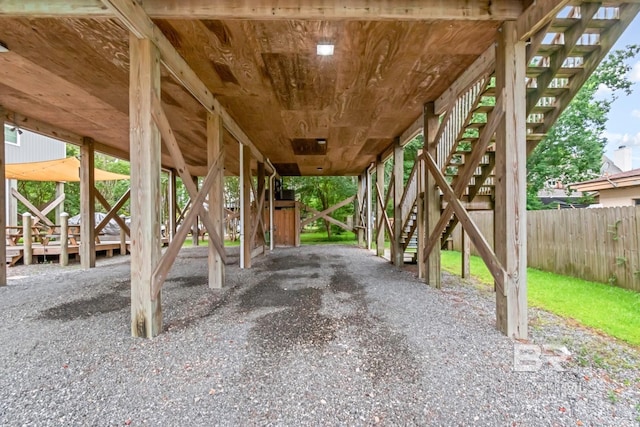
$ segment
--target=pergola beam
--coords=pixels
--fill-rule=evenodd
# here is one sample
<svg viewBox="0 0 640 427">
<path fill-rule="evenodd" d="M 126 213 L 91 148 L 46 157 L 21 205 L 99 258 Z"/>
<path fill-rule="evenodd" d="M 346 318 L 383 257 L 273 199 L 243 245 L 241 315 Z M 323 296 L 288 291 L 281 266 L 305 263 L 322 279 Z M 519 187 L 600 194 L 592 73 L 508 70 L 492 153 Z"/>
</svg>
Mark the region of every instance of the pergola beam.
<svg viewBox="0 0 640 427">
<path fill-rule="evenodd" d="M 523 0 L 485 0 L 470 2 L 466 0 L 432 1 L 392 0 L 353 0 L 346 3 L 339 0 L 325 0 L 321 2 L 314 2 L 302 0 L 280 0 L 275 5 L 247 0 L 229 1 L 192 0 L 188 2 L 180 2 L 173 0 L 144 0 L 144 10 L 151 18 L 178 19 L 258 19 L 263 20 L 288 19 L 335 20 L 484 20 L 500 21 L 516 19 L 523 11 Z M 0 15 L 16 15 L 34 17 L 113 17 L 113 12 L 106 8 L 99 0 L 51 0 L 47 2 L 33 1 L 7 0 L 0 3 Z"/>
<path fill-rule="evenodd" d="M 157 47 L 161 55 L 161 61 L 178 82 L 180 82 L 209 113 L 221 114 L 225 128 L 242 144 L 250 147 L 254 158 L 263 163 L 264 157 L 249 138 L 217 100 L 193 70 L 180 55 L 162 32 L 153 22 L 142 7 L 136 1 L 118 0 L 101 0 L 104 4 L 116 15 L 127 28 L 140 39 L 150 39 Z"/>
</svg>

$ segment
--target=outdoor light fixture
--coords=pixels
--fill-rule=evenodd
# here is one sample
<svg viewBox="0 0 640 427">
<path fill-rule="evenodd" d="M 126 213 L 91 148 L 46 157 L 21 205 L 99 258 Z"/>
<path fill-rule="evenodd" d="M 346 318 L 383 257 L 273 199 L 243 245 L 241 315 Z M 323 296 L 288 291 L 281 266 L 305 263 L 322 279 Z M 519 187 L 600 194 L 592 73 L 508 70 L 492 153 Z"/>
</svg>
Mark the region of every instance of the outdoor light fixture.
<svg viewBox="0 0 640 427">
<path fill-rule="evenodd" d="M 321 145 L 325 145 L 327 141 L 325 140 L 327 139 L 317 139 L 316 142 L 317 140 L 317 144 Z"/>
<path fill-rule="evenodd" d="M 323 167 L 317 167 L 318 172 L 319 171 L 322 171 L 323 169 Z"/>
<path fill-rule="evenodd" d="M 321 44 L 317 44 L 317 55 L 322 56 L 332 56 L 334 53 L 334 46 L 333 44 L 323 43 L 319 43 Z"/>
<path fill-rule="evenodd" d="M 0 53 L 4 53 L 9 52 L 9 50 L 7 46 L 2 42 L 0 40 Z"/>
</svg>

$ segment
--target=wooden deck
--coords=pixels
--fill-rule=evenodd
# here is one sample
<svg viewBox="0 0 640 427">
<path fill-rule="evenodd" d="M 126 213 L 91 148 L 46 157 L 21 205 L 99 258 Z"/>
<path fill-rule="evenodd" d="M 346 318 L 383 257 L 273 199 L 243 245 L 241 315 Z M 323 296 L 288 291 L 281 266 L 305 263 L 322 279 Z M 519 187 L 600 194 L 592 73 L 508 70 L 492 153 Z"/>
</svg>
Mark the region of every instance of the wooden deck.
<svg viewBox="0 0 640 427">
<path fill-rule="evenodd" d="M 119 240 L 110 241 L 96 242 L 95 248 L 96 254 L 103 254 L 107 257 L 112 257 L 114 253 L 123 254 L 129 254 L 131 245 L 130 241 L 126 241 L 123 246 Z M 45 245 L 41 243 L 34 243 L 32 246 L 32 253 L 34 257 L 43 257 L 48 260 L 52 257 L 60 258 L 61 250 L 61 246 L 59 241 L 52 241 Z M 13 266 L 23 258 L 25 247 L 22 245 L 16 245 L 14 246 L 7 246 L 6 251 L 6 262 L 8 266 Z M 80 244 L 69 244 L 68 249 L 69 255 L 79 256 L 80 248 Z M 168 238 L 162 238 L 163 245 L 168 244 Z M 38 261 L 34 259 L 34 264 Z"/>
</svg>

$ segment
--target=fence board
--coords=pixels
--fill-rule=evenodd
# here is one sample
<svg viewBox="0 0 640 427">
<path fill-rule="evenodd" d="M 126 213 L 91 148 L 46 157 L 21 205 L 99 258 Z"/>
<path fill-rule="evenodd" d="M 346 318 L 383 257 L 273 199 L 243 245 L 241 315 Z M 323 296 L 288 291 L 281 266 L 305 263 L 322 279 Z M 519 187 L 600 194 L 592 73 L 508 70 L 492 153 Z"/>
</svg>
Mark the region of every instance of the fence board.
<svg viewBox="0 0 640 427">
<path fill-rule="evenodd" d="M 640 207 L 617 207 L 613 208 L 551 210 L 527 212 L 528 247 L 528 266 L 543 270 L 604 283 L 614 283 L 618 286 L 640 292 Z M 469 213 L 493 248 L 493 211 L 474 211 Z M 458 226 L 452 236 L 454 250 L 461 250 L 461 230 Z M 476 248 L 472 244 L 471 253 L 478 256 Z"/>
</svg>

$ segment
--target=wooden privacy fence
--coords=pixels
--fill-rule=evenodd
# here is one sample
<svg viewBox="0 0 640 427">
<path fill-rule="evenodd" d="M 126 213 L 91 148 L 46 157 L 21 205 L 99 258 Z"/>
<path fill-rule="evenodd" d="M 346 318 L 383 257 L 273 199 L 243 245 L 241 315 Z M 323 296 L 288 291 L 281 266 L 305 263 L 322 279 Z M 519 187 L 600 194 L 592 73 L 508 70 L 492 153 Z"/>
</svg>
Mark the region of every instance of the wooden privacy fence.
<svg viewBox="0 0 640 427">
<path fill-rule="evenodd" d="M 640 292 L 640 207 L 616 207 L 611 208 L 550 210 L 527 212 L 527 223 L 528 237 L 527 252 L 528 266 L 542 270 L 598 282 L 607 283 Z M 470 214 L 489 242 L 493 247 L 493 211 L 477 211 Z M 461 251 L 461 228 L 457 227 L 453 235 L 453 248 Z M 477 255 L 476 249 L 472 246 L 472 253 Z"/>
</svg>

